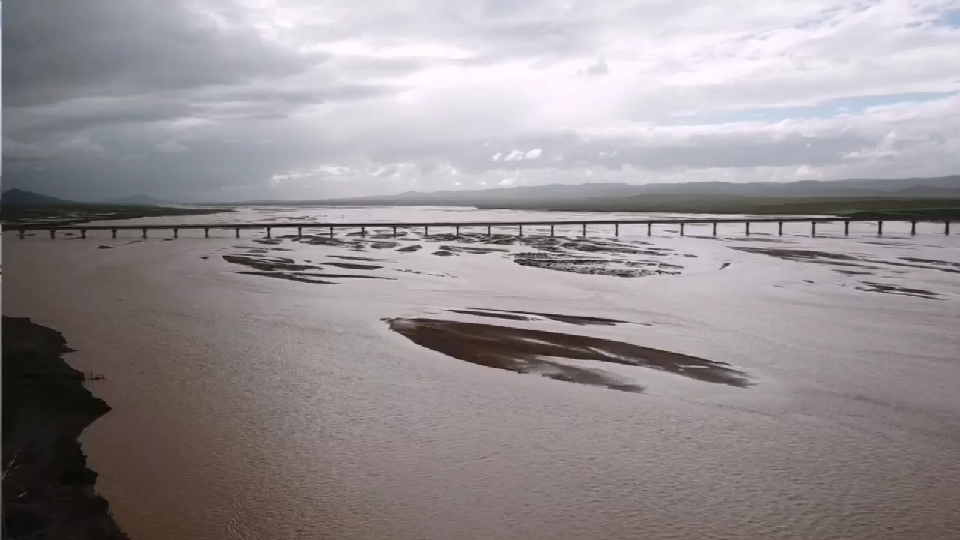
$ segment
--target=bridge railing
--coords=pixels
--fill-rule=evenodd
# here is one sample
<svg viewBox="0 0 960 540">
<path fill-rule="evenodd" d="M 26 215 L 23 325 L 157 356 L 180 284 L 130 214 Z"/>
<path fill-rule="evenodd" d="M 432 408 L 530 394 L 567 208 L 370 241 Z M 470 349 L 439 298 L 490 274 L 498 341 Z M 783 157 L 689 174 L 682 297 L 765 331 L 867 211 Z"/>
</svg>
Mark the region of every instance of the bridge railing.
<svg viewBox="0 0 960 540">
<path fill-rule="evenodd" d="M 274 229 L 295 229 L 301 237 L 304 229 L 326 229 L 331 237 L 336 229 L 360 229 L 362 235 L 366 234 L 367 229 L 392 229 L 395 237 L 400 229 L 424 229 L 424 234 L 429 235 L 430 229 L 453 229 L 457 236 L 465 228 L 486 228 L 487 235 L 491 235 L 494 228 L 516 228 L 522 237 L 524 227 L 550 227 L 550 235 L 554 236 L 557 227 L 581 227 L 582 236 L 586 237 L 590 226 L 613 226 L 614 235 L 619 236 L 621 225 L 646 225 L 648 235 L 652 235 L 654 226 L 665 225 L 679 225 L 679 235 L 685 236 L 685 225 L 712 225 L 712 234 L 716 237 L 718 225 L 743 224 L 745 234 L 749 236 L 752 223 L 778 223 L 778 235 L 783 235 L 784 223 L 810 223 L 812 237 L 817 235 L 817 224 L 844 223 L 844 234 L 849 235 L 851 222 L 876 222 L 878 235 L 882 235 L 884 222 L 908 222 L 911 226 L 911 234 L 915 235 L 917 222 L 942 223 L 944 234 L 950 235 L 950 220 L 905 218 L 829 217 L 790 217 L 696 218 L 660 219 L 541 220 L 513 221 L 418 222 L 270 222 L 248 223 L 103 225 L 3 224 L 3 231 L 15 230 L 19 232 L 20 238 L 24 238 L 27 231 L 48 231 L 51 238 L 55 238 L 57 231 L 79 231 L 84 239 L 88 231 L 111 231 L 114 238 L 119 230 L 140 230 L 144 239 L 152 230 L 172 230 L 174 238 L 178 237 L 179 230 L 204 230 L 207 238 L 210 230 L 234 230 L 238 239 L 242 230 L 254 229 L 265 230 L 269 238 Z"/>
</svg>

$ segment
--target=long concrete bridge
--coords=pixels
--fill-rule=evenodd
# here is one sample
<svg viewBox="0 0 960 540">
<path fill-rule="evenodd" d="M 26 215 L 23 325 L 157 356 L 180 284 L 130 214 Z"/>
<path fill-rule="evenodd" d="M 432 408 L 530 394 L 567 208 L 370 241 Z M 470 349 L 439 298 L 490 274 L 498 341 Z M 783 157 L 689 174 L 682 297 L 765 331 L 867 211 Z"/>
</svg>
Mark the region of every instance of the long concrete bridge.
<svg viewBox="0 0 960 540">
<path fill-rule="evenodd" d="M 841 217 L 744 217 L 740 218 L 629 219 L 573 220 L 497 221 L 443 222 L 286 222 L 193 224 L 79 225 L 21 224 L 3 226 L 4 231 L 16 230 L 23 239 L 27 231 L 48 231 L 51 238 L 56 238 L 57 231 L 79 231 L 83 239 L 89 231 L 111 231 L 113 239 L 117 237 L 117 231 L 128 230 L 139 230 L 145 239 L 150 231 L 171 230 L 173 238 L 179 238 L 179 230 L 204 230 L 204 237 L 209 237 L 210 230 L 233 230 L 239 239 L 241 230 L 264 230 L 269 238 L 274 230 L 297 230 L 298 237 L 302 235 L 304 229 L 324 230 L 332 237 L 336 229 L 359 229 L 363 236 L 369 230 L 392 230 L 395 237 L 400 229 L 423 229 L 425 235 L 429 235 L 430 229 L 453 229 L 458 237 L 462 229 L 486 228 L 486 234 L 491 235 L 494 228 L 516 228 L 519 235 L 523 235 L 524 227 L 550 227 L 550 235 L 554 236 L 557 227 L 580 227 L 583 238 L 587 236 L 589 227 L 612 227 L 614 235 L 619 236 L 621 226 L 646 226 L 647 235 L 653 235 L 653 226 L 668 225 L 679 225 L 679 235 L 685 235 L 685 225 L 712 225 L 712 234 L 716 237 L 718 225 L 744 224 L 744 235 L 750 236 L 752 224 L 777 224 L 778 234 L 782 236 L 784 223 L 810 223 L 810 236 L 816 236 L 818 224 L 835 223 L 840 222 L 844 224 L 844 234 L 849 235 L 851 222 L 871 222 L 877 224 L 877 234 L 882 236 L 884 222 L 910 223 L 910 235 L 915 235 L 918 222 L 943 224 L 943 234 L 949 235 L 951 221 L 941 219 Z"/>
</svg>

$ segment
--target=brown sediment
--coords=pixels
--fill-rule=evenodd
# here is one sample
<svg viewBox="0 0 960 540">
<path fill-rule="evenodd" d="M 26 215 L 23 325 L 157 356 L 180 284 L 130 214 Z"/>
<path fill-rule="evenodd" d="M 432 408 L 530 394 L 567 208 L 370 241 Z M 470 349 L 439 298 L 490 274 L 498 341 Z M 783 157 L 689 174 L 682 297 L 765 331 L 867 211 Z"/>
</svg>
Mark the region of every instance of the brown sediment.
<svg viewBox="0 0 960 540">
<path fill-rule="evenodd" d="M 334 255 L 330 255 L 331 258 L 335 258 L 345 260 L 377 262 L 384 260 L 370 257 L 358 256 L 350 256 Z"/>
<path fill-rule="evenodd" d="M 281 279 L 298 282 L 317 284 L 335 284 L 337 283 L 318 279 L 312 279 L 291 273 L 281 272 L 259 271 L 239 271 L 238 274 L 260 276 Z"/>
<path fill-rule="evenodd" d="M 861 282 L 855 288 L 860 291 L 884 293 L 905 296 L 909 296 L 933 300 L 940 300 L 940 294 L 932 291 L 921 289 L 911 288 L 888 284 L 873 282 Z"/>
<path fill-rule="evenodd" d="M 481 254 L 487 254 L 497 252 L 507 252 L 508 250 L 501 248 L 466 247 L 462 246 L 446 245 L 441 245 L 439 250 L 444 250 L 456 253 Z"/>
<path fill-rule="evenodd" d="M 862 275 L 872 275 L 875 273 L 868 271 L 851 270 L 843 269 L 833 269 L 833 271 L 841 274 L 849 276 Z"/>
<path fill-rule="evenodd" d="M 393 331 L 405 336 L 416 344 L 461 360 L 484 366 L 527 374 L 535 374 L 559 380 L 626 391 L 639 392 L 644 388 L 605 371 L 569 365 L 553 359 L 588 360 L 648 368 L 671 373 L 701 381 L 741 387 L 751 386 L 750 377 L 726 363 L 594 337 L 482 324 L 423 318 L 394 318 L 385 320 Z"/>
<path fill-rule="evenodd" d="M 437 256 L 446 257 L 453 256 L 456 254 L 452 252 L 447 250 L 441 249 L 432 253 L 433 255 Z"/>
<path fill-rule="evenodd" d="M 262 271 L 297 271 L 318 269 L 321 267 L 314 265 L 296 264 L 294 260 L 287 258 L 255 257 L 240 255 L 222 255 L 223 259 L 228 262 L 245 266 Z"/>
<path fill-rule="evenodd" d="M 281 272 L 259 271 L 241 271 L 237 273 L 248 275 L 254 275 L 280 278 L 313 283 L 329 283 L 315 278 L 339 279 L 372 279 L 395 280 L 395 278 L 380 276 L 375 276 L 360 274 L 343 274 L 327 273 L 305 272 Z"/>
<path fill-rule="evenodd" d="M 947 261 L 938 260 L 921 258 L 915 257 L 899 257 L 899 259 L 911 262 L 927 264 L 928 265 L 937 265 L 950 266 L 956 268 L 960 268 L 960 263 Z"/>
<path fill-rule="evenodd" d="M 682 266 L 652 261 L 625 261 L 617 259 L 593 258 L 580 257 L 575 255 L 535 252 L 525 252 L 516 254 L 513 258 L 514 262 L 522 266 L 582 274 L 631 278 L 656 275 L 677 275 Z M 666 268 L 671 270 L 664 270 L 660 268 Z"/>
<path fill-rule="evenodd" d="M 449 312 L 482 317 L 496 318 L 510 320 L 526 321 L 533 320 L 532 318 L 520 315 L 497 311 L 495 310 L 486 311 L 478 309 L 450 309 Z"/>
<path fill-rule="evenodd" d="M 632 323 L 628 321 L 592 316 L 583 316 L 515 310 L 503 310 L 484 308 L 471 308 L 464 310 L 450 310 L 448 311 L 459 313 L 490 317 L 495 317 L 514 320 L 535 320 L 535 318 L 543 318 L 564 323 L 583 326 L 591 325 L 610 326 L 614 326 L 620 324 L 639 324 L 651 326 L 649 323 Z"/>
<path fill-rule="evenodd" d="M 820 262 L 821 259 L 832 261 L 838 260 L 847 261 L 857 261 L 861 259 L 850 255 L 826 252 L 822 251 L 781 248 L 759 248 L 751 247 L 729 246 L 732 249 L 749 253 L 762 254 L 779 258 L 786 260 L 806 262 Z"/>
<path fill-rule="evenodd" d="M 423 247 L 420 245 L 412 245 L 401 248 L 399 248 L 395 251 L 400 252 L 414 252 L 419 250 Z"/>
<path fill-rule="evenodd" d="M 321 245 L 343 247 L 363 252 L 364 240 L 346 240 L 335 237 L 331 237 L 326 235 L 316 235 L 312 236 L 303 236 L 295 241 L 311 245 Z"/>
<path fill-rule="evenodd" d="M 876 266 L 868 266 L 864 264 L 911 268 L 960 274 L 960 264 L 954 263 L 909 257 L 900 257 L 899 259 L 912 262 L 901 262 L 813 250 L 804 250 L 780 248 L 763 248 L 728 246 L 732 249 L 749 253 L 762 254 L 796 262 L 805 262 L 835 266 L 860 267 L 873 270 L 881 270 Z"/>
<path fill-rule="evenodd" d="M 2 538 L 70 538 L 127 539 L 110 515 L 108 502 L 94 490 L 97 474 L 89 468 L 77 438 L 86 427 L 111 409 L 104 401 L 93 396 L 83 385 L 84 375 L 67 364 L 60 355 L 71 351 L 60 332 L 32 323 L 29 319 L 3 316 L 3 376 L 2 401 L 3 427 Z"/>
<path fill-rule="evenodd" d="M 384 266 L 376 265 L 354 263 L 334 262 L 323 262 L 324 265 L 337 267 L 339 268 L 355 270 L 373 270 L 382 269 Z"/>
</svg>

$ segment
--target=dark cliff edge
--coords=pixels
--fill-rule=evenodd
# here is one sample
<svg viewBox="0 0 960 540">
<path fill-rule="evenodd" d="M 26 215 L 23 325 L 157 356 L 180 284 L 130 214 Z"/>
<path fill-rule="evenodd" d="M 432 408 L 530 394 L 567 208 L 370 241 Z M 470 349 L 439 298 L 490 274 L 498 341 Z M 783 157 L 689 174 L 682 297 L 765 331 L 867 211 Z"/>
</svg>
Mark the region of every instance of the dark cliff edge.
<svg viewBox="0 0 960 540">
<path fill-rule="evenodd" d="M 29 319 L 2 316 L 2 393 L 2 476 L 2 537 L 22 539 L 45 538 L 76 539 L 129 539 L 112 519 L 107 501 L 95 492 L 96 473 L 89 468 L 77 438 L 86 427 L 110 410 L 109 406 L 84 387 L 84 375 L 67 364 L 61 356 L 70 350 L 63 336 L 55 330 L 32 323 Z"/>
</svg>

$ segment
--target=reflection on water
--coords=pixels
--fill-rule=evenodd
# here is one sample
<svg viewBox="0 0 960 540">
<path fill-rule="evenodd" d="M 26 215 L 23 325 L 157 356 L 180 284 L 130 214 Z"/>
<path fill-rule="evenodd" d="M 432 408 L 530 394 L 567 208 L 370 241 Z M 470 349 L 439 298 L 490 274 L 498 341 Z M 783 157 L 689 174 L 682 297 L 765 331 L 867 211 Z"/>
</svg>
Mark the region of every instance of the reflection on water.
<svg viewBox="0 0 960 540">
<path fill-rule="evenodd" d="M 493 239 L 466 229 L 460 238 L 441 230 L 325 236 L 322 231 L 265 239 L 262 232 L 211 231 L 211 239 L 184 230 L 177 241 L 91 234 L 89 240 L 7 239 L 5 311 L 60 330 L 77 352 L 67 356 L 74 367 L 107 375 L 93 390 L 114 408 L 83 434 L 84 447 L 117 519 L 137 540 L 176 538 L 482 538 L 487 539 L 678 538 L 950 538 L 960 535 L 960 361 L 960 279 L 960 239 L 921 224 L 914 239 L 907 224 L 886 223 L 884 239 L 866 224 L 853 224 L 850 238 L 843 237 L 842 224 L 818 226 L 818 239 L 807 238 L 809 225 L 787 223 L 784 236 L 741 236 L 741 227 L 687 226 L 685 238 L 647 227 L 591 228 L 585 242 L 579 227 L 523 230 L 493 229 Z M 215 223 L 227 220 L 534 220 L 545 214 L 420 208 L 270 209 L 162 221 Z M 702 382 L 712 376 L 754 383 L 748 388 Z M 567 271 L 580 266 L 646 272 L 616 273 Z M 885 294 L 914 290 L 938 299 Z M 610 383 L 644 393 L 610 392 Z M 519 376 L 490 363 L 542 376 Z M 549 379 L 585 379 L 589 384 L 568 384 Z"/>
</svg>

